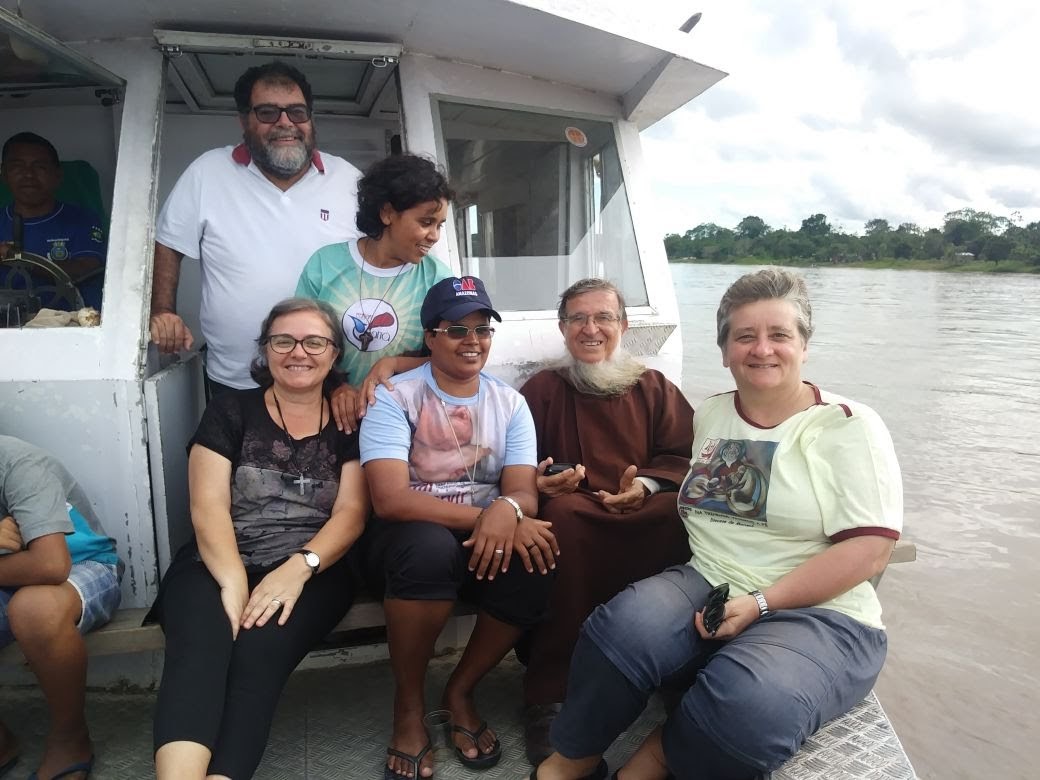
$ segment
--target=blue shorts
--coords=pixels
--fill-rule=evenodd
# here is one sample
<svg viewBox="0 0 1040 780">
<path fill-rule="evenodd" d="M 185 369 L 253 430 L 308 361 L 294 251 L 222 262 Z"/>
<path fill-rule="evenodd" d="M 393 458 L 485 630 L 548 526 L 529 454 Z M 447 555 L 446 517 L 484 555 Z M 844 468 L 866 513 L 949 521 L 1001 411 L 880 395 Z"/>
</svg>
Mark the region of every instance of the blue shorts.
<svg viewBox="0 0 1040 780">
<path fill-rule="evenodd" d="M 83 634 L 108 622 L 118 607 L 121 597 L 120 583 L 123 565 L 106 564 L 91 560 L 73 564 L 67 581 L 79 594 L 82 606 L 81 614 L 76 628 Z M 7 616 L 8 603 L 18 589 L 19 588 L 0 588 L 0 647 L 4 647 L 14 641 Z"/>
</svg>

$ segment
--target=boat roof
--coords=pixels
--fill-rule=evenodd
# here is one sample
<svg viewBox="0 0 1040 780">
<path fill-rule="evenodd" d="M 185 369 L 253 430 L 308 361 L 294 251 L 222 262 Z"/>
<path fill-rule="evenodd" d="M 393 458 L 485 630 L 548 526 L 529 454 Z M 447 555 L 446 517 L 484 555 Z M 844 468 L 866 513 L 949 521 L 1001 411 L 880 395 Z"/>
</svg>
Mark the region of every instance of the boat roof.
<svg viewBox="0 0 1040 780">
<path fill-rule="evenodd" d="M 257 0 L 138 0 L 132 3 L 84 3 L 80 0 L 35 0 L 22 8 L 27 21 L 65 43 L 151 37 L 154 29 L 270 35 L 400 43 L 406 53 L 449 59 L 543 79 L 617 97 L 622 115 L 643 129 L 680 107 L 727 75 L 694 60 L 695 39 L 678 30 L 649 25 L 618 10 L 579 0 Z"/>
</svg>

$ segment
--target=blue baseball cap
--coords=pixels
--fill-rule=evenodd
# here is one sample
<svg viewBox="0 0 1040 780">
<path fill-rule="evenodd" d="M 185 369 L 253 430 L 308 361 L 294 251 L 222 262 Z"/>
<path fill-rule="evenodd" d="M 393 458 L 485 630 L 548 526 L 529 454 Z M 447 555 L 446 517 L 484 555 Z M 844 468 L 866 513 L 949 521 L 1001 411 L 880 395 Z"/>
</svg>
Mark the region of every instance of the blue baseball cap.
<svg viewBox="0 0 1040 780">
<path fill-rule="evenodd" d="M 420 318 L 423 329 L 435 328 L 442 320 L 457 322 L 469 314 L 478 311 L 486 311 L 499 322 L 503 320 L 494 308 L 482 282 L 478 277 L 469 276 L 444 278 L 432 286 L 427 293 L 421 308 Z"/>
</svg>

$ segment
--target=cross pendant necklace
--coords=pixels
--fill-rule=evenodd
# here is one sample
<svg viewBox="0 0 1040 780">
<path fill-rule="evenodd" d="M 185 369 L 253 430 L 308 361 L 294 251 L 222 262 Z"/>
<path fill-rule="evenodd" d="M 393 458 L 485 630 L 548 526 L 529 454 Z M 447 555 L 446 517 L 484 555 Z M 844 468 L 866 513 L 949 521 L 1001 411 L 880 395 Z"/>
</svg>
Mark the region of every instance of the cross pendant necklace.
<svg viewBox="0 0 1040 780">
<path fill-rule="evenodd" d="M 291 483 L 299 486 L 299 493 L 302 497 L 305 493 L 305 488 L 316 481 L 304 476 L 302 468 L 297 459 L 297 450 L 295 441 L 289 432 L 287 428 L 277 395 L 272 386 L 271 391 L 283 430 L 290 446 L 290 466 L 299 474 Z M 322 429 L 324 410 L 324 398 L 322 398 L 319 407 L 319 415 L 318 436 Z"/>
</svg>

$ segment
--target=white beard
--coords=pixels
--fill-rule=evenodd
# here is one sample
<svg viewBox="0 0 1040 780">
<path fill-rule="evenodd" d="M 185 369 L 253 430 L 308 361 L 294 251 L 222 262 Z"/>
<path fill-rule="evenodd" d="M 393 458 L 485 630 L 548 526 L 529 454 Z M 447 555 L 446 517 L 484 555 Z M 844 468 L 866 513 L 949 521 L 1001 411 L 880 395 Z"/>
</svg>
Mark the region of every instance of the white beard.
<svg viewBox="0 0 1040 780">
<path fill-rule="evenodd" d="M 314 148 L 309 148 L 305 140 L 301 137 L 298 144 L 286 147 L 266 143 L 257 137 L 247 134 L 245 140 L 254 161 L 259 168 L 276 177 L 286 179 L 293 177 L 308 165 Z"/>
<path fill-rule="evenodd" d="M 619 346 L 608 359 L 594 363 L 588 363 L 577 360 L 569 352 L 551 364 L 550 368 L 557 371 L 580 393 L 605 397 L 618 396 L 627 392 L 636 384 L 647 369 L 645 365 Z"/>
<path fill-rule="evenodd" d="M 306 148 L 302 144 L 295 147 L 272 149 L 267 150 L 266 161 L 268 169 L 272 172 L 287 177 L 294 175 L 304 168 L 308 159 Z"/>
</svg>

